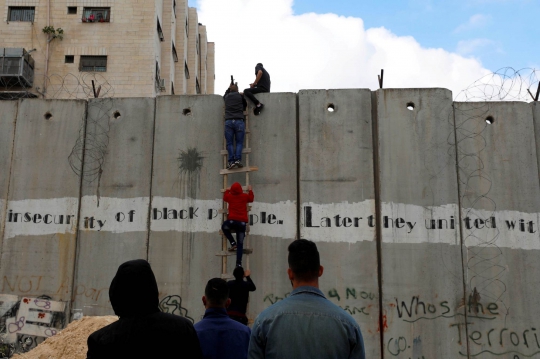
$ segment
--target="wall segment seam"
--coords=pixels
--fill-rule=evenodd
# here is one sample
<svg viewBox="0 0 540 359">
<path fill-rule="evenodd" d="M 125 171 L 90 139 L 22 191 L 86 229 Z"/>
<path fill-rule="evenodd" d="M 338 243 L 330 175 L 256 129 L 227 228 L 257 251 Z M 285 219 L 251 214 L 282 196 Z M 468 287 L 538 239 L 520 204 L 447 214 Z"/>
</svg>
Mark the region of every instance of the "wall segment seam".
<svg viewBox="0 0 540 359">
<path fill-rule="evenodd" d="M 377 224 L 375 227 L 375 235 L 377 254 L 377 267 L 379 306 L 379 327 L 380 339 L 379 343 L 380 347 L 381 359 L 384 359 L 385 348 L 384 347 L 384 327 L 383 304 L 383 288 L 382 265 L 382 208 L 380 190 L 380 179 L 379 144 L 378 115 L 379 91 L 372 91 L 371 96 L 372 143 L 373 149 L 373 163 L 374 183 L 375 205 L 375 213 Z"/>
<path fill-rule="evenodd" d="M 84 124 L 83 143 L 81 161 L 81 171 L 79 175 L 79 188 L 78 205 L 76 222 L 75 241 L 75 253 L 73 261 L 72 276 L 71 283 L 70 300 L 66 303 L 67 307 L 67 313 L 71 313 L 71 308 L 73 304 L 75 296 L 75 281 L 77 266 L 80 254 L 79 238 L 80 232 L 79 228 L 81 212 L 82 202 L 82 197 L 85 159 L 86 139 L 88 119 L 88 101 L 85 101 L 84 118 Z"/>
<path fill-rule="evenodd" d="M 462 209 L 460 177 L 459 164 L 458 146 L 456 124 L 456 120 L 454 102 L 452 104 L 452 111 L 454 138 L 455 163 L 456 169 L 456 176 L 458 196 L 458 214 L 459 224 L 463 223 L 462 220 Z M 466 292 L 465 263 L 464 243 L 463 226 L 459 226 L 460 245 L 461 261 L 462 275 L 463 297 L 465 301 L 466 296 Z M 471 357 L 470 356 L 470 351 L 468 331 L 468 324 L 466 324 L 465 327 L 466 344 L 467 354 L 467 358 Z M 468 311 L 464 310 L 465 323 L 468 323 Z"/>
<path fill-rule="evenodd" d="M 153 128 L 152 137 L 152 149 L 150 169 L 149 197 L 149 201 L 147 219 L 147 228 L 146 251 L 146 259 L 148 262 L 149 258 L 150 237 L 151 229 L 151 215 L 153 199 L 152 193 L 153 185 L 154 161 L 155 141 L 156 121 L 158 104 L 157 103 L 157 97 L 153 98 L 154 104 Z"/>
<path fill-rule="evenodd" d="M 10 192 L 13 163 L 14 159 L 13 153 L 15 148 L 15 138 L 18 114 L 19 110 L 19 106 L 22 100 L 18 100 L 16 105 L 15 116 L 13 120 L 14 125 L 13 128 L 12 135 L 11 154 L 9 172 L 8 170 L 9 175 L 7 187 L 6 199 L 4 205 L 3 212 L 7 213 L 9 201 L 8 202 Z M 3 252 L 4 238 L 5 229 L 6 221 L 4 220 L 0 229 L 0 259 Z M 2 260 L 0 260 L 0 271 L 2 266 Z"/>
</svg>

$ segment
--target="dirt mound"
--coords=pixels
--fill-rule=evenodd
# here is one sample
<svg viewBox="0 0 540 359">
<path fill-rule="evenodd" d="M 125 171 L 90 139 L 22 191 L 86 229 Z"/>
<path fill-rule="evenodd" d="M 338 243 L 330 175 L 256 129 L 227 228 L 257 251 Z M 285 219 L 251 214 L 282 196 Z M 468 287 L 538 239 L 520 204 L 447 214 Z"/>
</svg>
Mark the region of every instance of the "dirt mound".
<svg viewBox="0 0 540 359">
<path fill-rule="evenodd" d="M 99 329 L 111 323 L 115 322 L 118 318 L 115 316 L 100 316 L 90 317 L 86 316 L 81 319 L 74 321 L 56 335 L 47 339 L 31 351 L 13 356 L 12 359 L 85 359 L 87 351 L 87 339 L 90 334 Z"/>
</svg>

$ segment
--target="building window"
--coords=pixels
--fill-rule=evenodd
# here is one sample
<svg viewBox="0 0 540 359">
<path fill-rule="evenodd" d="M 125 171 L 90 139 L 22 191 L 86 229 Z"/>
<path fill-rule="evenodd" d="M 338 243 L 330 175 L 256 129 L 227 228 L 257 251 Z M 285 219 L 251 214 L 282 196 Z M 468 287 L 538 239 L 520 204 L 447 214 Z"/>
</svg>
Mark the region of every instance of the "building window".
<svg viewBox="0 0 540 359">
<path fill-rule="evenodd" d="M 84 55 L 80 57 L 80 63 L 79 70 L 86 72 L 106 72 L 107 66 L 107 56 L 92 56 Z"/>
<path fill-rule="evenodd" d="M 185 69 L 184 67 L 185 77 L 186 79 L 190 79 L 189 69 L 188 68 L 187 61 L 185 61 Z"/>
<path fill-rule="evenodd" d="M 201 91 L 199 83 L 198 78 L 196 78 L 196 93 L 199 94 L 201 93 Z"/>
<path fill-rule="evenodd" d="M 35 7 L 9 7 L 9 10 L 8 21 L 16 21 L 33 22 L 34 20 L 35 11 Z"/>
<path fill-rule="evenodd" d="M 186 16 L 186 25 L 185 23 L 186 36 L 189 37 L 189 28 L 188 19 Z"/>
<path fill-rule="evenodd" d="M 196 39 L 196 49 L 198 55 L 200 51 L 200 34 Z"/>
<path fill-rule="evenodd" d="M 176 0 L 173 0 L 173 12 L 176 19 Z"/>
<path fill-rule="evenodd" d="M 77 14 L 77 7 L 67 7 L 67 14 L 72 15 Z"/>
<path fill-rule="evenodd" d="M 174 62 L 178 62 L 179 61 L 176 49 L 173 41 L 172 46 L 172 54 L 174 61 Z"/>
<path fill-rule="evenodd" d="M 164 41 L 165 38 L 163 33 L 162 28 L 160 24 L 159 17 L 157 20 L 157 29 L 158 35 L 161 41 Z"/>
<path fill-rule="evenodd" d="M 65 55 L 65 63 L 71 64 L 74 63 L 74 55 Z"/>
<path fill-rule="evenodd" d="M 171 82 L 171 94 L 174 95 L 175 93 L 174 86 L 174 82 Z"/>
<path fill-rule="evenodd" d="M 92 23 L 97 22 L 110 22 L 110 7 L 106 7 L 101 8 L 84 8 L 83 13 L 82 21 L 84 22 L 88 22 Z"/>
<path fill-rule="evenodd" d="M 160 76 L 160 69 L 159 64 L 156 60 L 155 77 L 155 81 L 156 89 L 162 91 L 166 90 L 164 89 L 165 85 Z"/>
</svg>

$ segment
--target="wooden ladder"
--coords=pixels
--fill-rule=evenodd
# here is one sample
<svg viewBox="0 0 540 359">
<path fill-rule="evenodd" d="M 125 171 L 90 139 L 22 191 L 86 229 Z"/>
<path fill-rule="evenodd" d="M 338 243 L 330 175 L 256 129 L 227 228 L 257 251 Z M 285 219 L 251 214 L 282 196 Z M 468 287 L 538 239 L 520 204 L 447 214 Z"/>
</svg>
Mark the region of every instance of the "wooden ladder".
<svg viewBox="0 0 540 359">
<path fill-rule="evenodd" d="M 250 166 L 249 155 L 251 152 L 249 137 L 250 133 L 249 126 L 249 113 L 244 110 L 245 126 L 244 147 L 242 153 L 245 160 L 244 167 L 230 170 L 226 169 L 221 169 L 219 174 L 223 176 L 223 188 L 221 191 L 222 195 L 229 186 L 228 181 L 228 175 L 236 173 L 245 173 L 245 185 L 241 187 L 246 192 L 249 185 L 250 172 L 259 170 L 257 166 Z M 229 256 L 236 256 L 236 251 L 228 251 L 227 248 L 229 243 L 222 230 L 220 228 L 219 232 L 222 238 L 222 250 L 215 255 L 222 257 L 222 268 L 221 279 L 231 279 L 233 278 L 232 274 L 227 273 L 227 262 Z M 245 269 L 249 269 L 249 256 L 253 251 L 253 249 L 249 247 L 249 234 L 250 232 L 249 221 L 246 225 L 246 234 L 244 240 L 243 254 L 246 255 L 245 262 Z M 226 168 L 228 163 L 228 152 L 226 146 L 226 140 L 224 136 L 223 145 L 224 149 L 220 152 L 223 157 L 223 167 Z M 223 201 L 221 210 L 218 212 L 222 214 L 222 223 L 227 220 L 228 212 L 227 203 Z M 251 206 L 248 204 L 247 208 L 248 214 L 251 210 Z"/>
</svg>

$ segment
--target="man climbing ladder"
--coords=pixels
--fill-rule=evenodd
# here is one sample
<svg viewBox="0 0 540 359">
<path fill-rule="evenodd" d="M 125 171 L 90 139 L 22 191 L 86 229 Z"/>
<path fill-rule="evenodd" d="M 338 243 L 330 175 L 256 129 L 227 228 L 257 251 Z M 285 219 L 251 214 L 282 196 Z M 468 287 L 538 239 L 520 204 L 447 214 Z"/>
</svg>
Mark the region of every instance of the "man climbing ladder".
<svg viewBox="0 0 540 359">
<path fill-rule="evenodd" d="M 231 245 L 230 251 L 237 251 L 236 267 L 242 267 L 243 244 L 246 230 L 246 225 L 248 221 L 247 207 L 249 203 L 253 202 L 254 196 L 251 185 L 248 185 L 248 194 L 245 194 L 240 183 L 236 182 L 224 192 L 223 200 L 228 203 L 228 219 L 222 223 L 222 230 L 225 236 L 229 241 Z M 236 231 L 236 242 L 234 239 L 230 231 Z"/>
<path fill-rule="evenodd" d="M 238 92 L 238 86 L 233 83 L 233 79 L 231 75 L 231 83 L 224 96 L 223 96 L 225 103 L 225 128 L 226 148 L 228 152 L 228 160 L 227 169 L 239 168 L 243 167 L 241 160 L 245 133 L 244 112 L 247 106 L 244 96 Z"/>
</svg>

